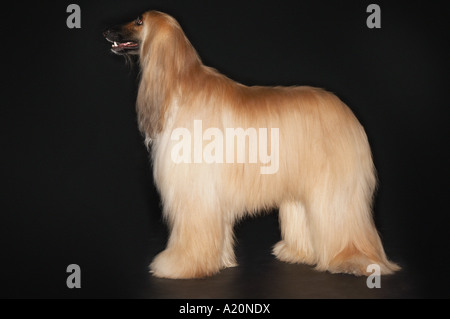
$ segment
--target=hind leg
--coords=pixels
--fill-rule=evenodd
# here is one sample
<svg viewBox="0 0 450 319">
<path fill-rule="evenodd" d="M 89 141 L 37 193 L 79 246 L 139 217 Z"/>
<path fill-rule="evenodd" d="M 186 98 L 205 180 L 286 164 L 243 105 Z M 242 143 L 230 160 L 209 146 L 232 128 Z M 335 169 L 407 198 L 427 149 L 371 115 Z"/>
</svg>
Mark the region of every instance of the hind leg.
<svg viewBox="0 0 450 319">
<path fill-rule="evenodd" d="M 291 263 L 302 263 L 312 265 L 316 264 L 316 260 L 313 248 L 309 226 L 309 221 L 303 204 L 299 202 L 285 202 L 280 207 L 279 212 L 279 216 L 282 238 L 282 240 L 275 245 L 273 249 L 273 253 L 279 260 Z"/>
<path fill-rule="evenodd" d="M 372 219 L 370 204 L 370 200 L 362 190 L 342 187 L 332 192 L 326 189 L 318 189 L 311 204 L 310 219 L 311 231 L 314 244 L 314 250 L 317 255 L 317 262 L 316 269 L 333 273 L 346 273 L 356 275 L 371 275 L 367 271 L 367 267 L 371 264 L 379 264 L 382 274 L 390 274 L 399 269 L 397 265 L 389 261 L 386 256 L 380 239 Z"/>
</svg>

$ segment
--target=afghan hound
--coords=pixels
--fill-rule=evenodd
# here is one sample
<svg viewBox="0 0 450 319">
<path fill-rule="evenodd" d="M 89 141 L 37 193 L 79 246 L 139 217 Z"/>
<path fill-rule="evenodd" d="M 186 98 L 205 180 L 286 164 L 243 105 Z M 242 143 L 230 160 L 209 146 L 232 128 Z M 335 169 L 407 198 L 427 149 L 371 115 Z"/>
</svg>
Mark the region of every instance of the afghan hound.
<svg viewBox="0 0 450 319">
<path fill-rule="evenodd" d="M 291 87 L 246 86 L 231 80 L 214 69 L 203 65 L 198 55 L 176 20 L 167 14 L 150 10 L 131 22 L 106 30 L 103 35 L 110 42 L 114 53 L 127 56 L 138 55 L 141 70 L 137 101 L 138 125 L 150 150 L 155 183 L 160 194 L 163 208 L 163 215 L 169 226 L 170 234 L 166 249 L 156 256 L 149 267 L 154 276 L 168 278 L 198 278 L 212 275 L 227 267 L 235 267 L 233 224 L 243 217 L 278 208 L 282 240 L 273 247 L 273 254 L 282 262 L 311 264 L 316 270 L 369 276 L 367 266 L 378 263 L 381 274 L 390 274 L 401 268 L 387 259 L 372 217 L 372 202 L 377 180 L 368 139 L 362 126 L 348 107 L 333 94 L 322 89 L 305 86 Z"/>
</svg>

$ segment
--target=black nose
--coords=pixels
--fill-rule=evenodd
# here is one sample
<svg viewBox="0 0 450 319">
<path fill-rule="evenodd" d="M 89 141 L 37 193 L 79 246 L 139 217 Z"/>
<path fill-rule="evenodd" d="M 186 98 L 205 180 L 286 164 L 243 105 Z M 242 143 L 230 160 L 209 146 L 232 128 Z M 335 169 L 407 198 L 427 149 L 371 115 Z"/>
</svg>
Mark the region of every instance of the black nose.
<svg viewBox="0 0 450 319">
<path fill-rule="evenodd" d="M 116 27 L 106 29 L 103 33 L 103 35 L 107 40 L 120 42 L 122 38 L 120 28 Z"/>
</svg>

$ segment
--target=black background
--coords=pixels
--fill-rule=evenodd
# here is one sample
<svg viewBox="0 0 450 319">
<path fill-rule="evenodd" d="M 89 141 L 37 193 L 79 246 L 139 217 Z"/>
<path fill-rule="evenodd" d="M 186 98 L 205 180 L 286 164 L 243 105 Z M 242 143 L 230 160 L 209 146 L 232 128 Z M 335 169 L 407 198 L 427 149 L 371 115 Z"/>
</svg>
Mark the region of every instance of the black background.
<svg viewBox="0 0 450 319">
<path fill-rule="evenodd" d="M 68 1 L 36 1 L 11 4 L 2 9 L 2 98 L 0 111 L 1 137 L 1 253 L 0 296 L 8 298 L 91 298 L 125 297 L 130 298 L 395 298 L 450 297 L 448 181 L 449 107 L 447 100 L 449 84 L 448 26 L 449 14 L 441 2 L 395 1 L 375 1 L 381 8 L 382 29 L 367 29 L 366 22 L 368 1 L 96 1 L 75 1 L 81 8 L 82 29 L 67 29 L 66 22 Z M 401 265 L 404 270 L 393 276 L 382 277 L 382 289 L 367 289 L 364 278 L 315 272 L 310 266 L 283 264 L 270 255 L 271 248 L 280 238 L 276 213 L 255 219 L 246 219 L 236 227 L 238 267 L 226 270 L 209 279 L 180 281 L 157 279 L 148 274 L 148 265 L 154 256 L 165 247 L 167 231 L 161 217 L 159 197 L 153 185 L 149 157 L 137 128 L 135 108 L 139 68 L 126 66 L 123 58 L 113 55 L 101 34 L 106 27 L 134 19 L 140 12 L 156 9 L 171 14 L 179 21 L 204 63 L 247 85 L 311 85 L 325 88 L 335 93 L 350 106 L 366 129 L 372 148 L 380 182 L 375 205 L 375 219 L 389 257 Z M 80 265 L 82 288 L 71 290 L 66 287 L 66 267 L 73 263 Z"/>
</svg>

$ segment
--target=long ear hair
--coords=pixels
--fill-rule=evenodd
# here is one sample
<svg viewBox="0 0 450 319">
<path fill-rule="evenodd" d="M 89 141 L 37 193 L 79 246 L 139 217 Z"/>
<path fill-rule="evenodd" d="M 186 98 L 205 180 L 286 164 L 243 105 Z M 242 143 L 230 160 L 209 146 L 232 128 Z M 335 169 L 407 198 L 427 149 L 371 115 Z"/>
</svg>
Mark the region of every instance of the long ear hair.
<svg viewBox="0 0 450 319">
<path fill-rule="evenodd" d="M 141 79 L 138 92 L 137 105 L 139 127 L 142 133 L 146 134 L 146 138 L 153 138 L 163 130 L 166 112 L 171 103 L 180 91 L 181 85 L 188 75 L 195 72 L 195 68 L 201 65 L 200 59 L 179 25 L 173 18 L 163 13 L 152 11 L 146 14 L 140 53 L 141 75 Z"/>
</svg>

